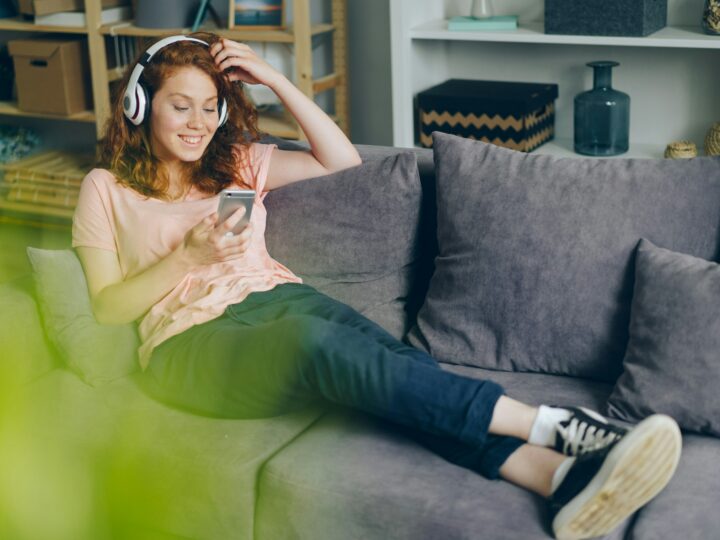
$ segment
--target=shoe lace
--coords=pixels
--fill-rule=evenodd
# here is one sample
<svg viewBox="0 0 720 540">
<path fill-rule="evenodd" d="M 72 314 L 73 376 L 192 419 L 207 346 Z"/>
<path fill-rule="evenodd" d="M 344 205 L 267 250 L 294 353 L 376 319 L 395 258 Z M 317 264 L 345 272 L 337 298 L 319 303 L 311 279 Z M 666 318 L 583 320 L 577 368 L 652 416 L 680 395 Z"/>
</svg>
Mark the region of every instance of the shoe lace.
<svg viewBox="0 0 720 540">
<path fill-rule="evenodd" d="M 602 448 L 610 444 L 622 436 L 608 428 L 600 427 L 574 417 L 569 420 L 566 426 L 563 422 L 558 427 L 558 431 L 562 438 L 563 444 L 563 452 L 566 453 L 572 452 L 571 455 L 578 455 Z"/>
</svg>

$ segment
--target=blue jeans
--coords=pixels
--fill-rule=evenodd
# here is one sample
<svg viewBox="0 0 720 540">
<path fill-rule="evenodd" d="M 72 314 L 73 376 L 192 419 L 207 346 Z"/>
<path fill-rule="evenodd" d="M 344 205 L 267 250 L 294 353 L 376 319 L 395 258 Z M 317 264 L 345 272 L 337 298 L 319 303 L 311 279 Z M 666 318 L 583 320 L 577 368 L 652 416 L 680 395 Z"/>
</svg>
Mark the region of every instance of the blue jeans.
<svg viewBox="0 0 720 540">
<path fill-rule="evenodd" d="M 193 327 L 167 340 L 154 350 L 148 368 L 137 378 L 144 390 L 158 400 L 195 413 L 224 418 L 259 418 L 275 416 L 320 402 L 330 402 L 366 412 L 403 426 L 403 431 L 448 460 L 494 479 L 501 465 L 524 442 L 514 438 L 489 435 L 488 428 L 495 405 L 504 390 L 496 383 L 464 377 L 442 370 L 432 357 L 395 339 L 379 326 L 344 304 L 334 300 L 306 285 L 283 284 L 269 291 L 252 294 L 241 303 L 229 306 L 221 317 Z"/>
</svg>

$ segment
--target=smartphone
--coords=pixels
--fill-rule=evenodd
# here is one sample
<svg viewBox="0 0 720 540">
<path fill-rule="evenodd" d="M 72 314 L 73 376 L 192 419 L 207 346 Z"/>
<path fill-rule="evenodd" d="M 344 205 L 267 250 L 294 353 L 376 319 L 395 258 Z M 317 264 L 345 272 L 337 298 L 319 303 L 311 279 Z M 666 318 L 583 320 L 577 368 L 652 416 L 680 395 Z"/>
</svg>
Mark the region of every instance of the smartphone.
<svg viewBox="0 0 720 540">
<path fill-rule="evenodd" d="M 222 190 L 219 195 L 218 212 L 218 224 L 222 223 L 226 220 L 241 206 L 245 206 L 245 213 L 242 219 L 236 224 L 232 230 L 233 235 L 240 234 L 249 223 L 256 192 L 253 190 Z"/>
</svg>

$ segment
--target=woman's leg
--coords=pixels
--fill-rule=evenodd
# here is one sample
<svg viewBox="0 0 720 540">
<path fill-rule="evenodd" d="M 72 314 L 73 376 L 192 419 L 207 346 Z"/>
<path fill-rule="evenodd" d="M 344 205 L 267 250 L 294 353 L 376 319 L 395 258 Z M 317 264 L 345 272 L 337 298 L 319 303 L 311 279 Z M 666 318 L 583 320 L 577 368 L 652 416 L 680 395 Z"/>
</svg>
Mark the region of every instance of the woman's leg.
<svg viewBox="0 0 720 540">
<path fill-rule="evenodd" d="M 511 453 L 527 440 L 538 409 L 501 395 L 494 409 L 489 429 L 490 434 L 505 435 L 509 437 L 489 435 L 484 446 L 480 447 L 459 442 L 452 438 L 438 436 L 412 429 L 406 431 L 406 435 L 416 440 L 450 462 L 475 471 L 490 479 L 500 477 L 500 467 Z M 285 303 L 284 313 L 311 315 L 352 327 L 397 353 L 409 355 L 419 362 L 438 367 L 437 362 L 429 355 L 403 343 L 391 335 L 386 330 L 345 304 L 329 297 L 308 286 L 302 285 L 294 285 L 286 288 L 287 295 L 276 296 L 271 293 L 265 296 L 268 302 L 260 300 L 234 306 L 232 312 L 242 320 L 250 312 L 253 318 L 270 321 L 278 315 L 272 303 Z"/>
<path fill-rule="evenodd" d="M 523 441 L 487 435 L 487 427 L 502 389 L 494 383 L 461 377 L 441 370 L 431 357 L 396 340 L 382 329 L 343 304 L 334 301 L 308 287 L 293 286 L 253 295 L 245 302 L 228 309 L 227 316 L 193 328 L 161 345 L 154 354 L 143 385 L 159 399 L 204 414 L 228 417 L 259 417 L 276 415 L 305 406 L 312 401 L 325 400 L 363 410 L 425 433 L 422 441 L 447 460 L 496 478 L 500 465 Z"/>
<path fill-rule="evenodd" d="M 387 347 L 358 328 L 310 315 L 289 314 L 284 304 L 279 320 L 254 324 L 251 317 L 222 318 L 192 328 L 162 345 L 152 357 L 146 376 L 156 396 L 175 405 L 222 417 L 262 417 L 289 411 L 314 401 L 326 400 L 365 411 L 435 436 L 433 440 L 454 439 L 453 451 L 464 446 L 481 454 L 470 468 L 480 471 L 496 467 L 504 478 L 545 496 L 551 494 L 554 530 L 566 537 L 581 538 L 604 534 L 659 491 L 671 477 L 679 455 L 679 431 L 672 420 L 652 417 L 614 445 L 570 459 L 552 450 L 524 445 L 519 438 L 490 436 L 489 429 L 525 437 L 532 422 L 530 408 L 502 396 L 502 388 L 491 382 L 465 378 L 438 369 L 434 362 L 418 361 L 417 353 L 403 354 L 401 346 Z M 456 460 L 459 464 L 471 454 L 462 453 Z"/>
</svg>

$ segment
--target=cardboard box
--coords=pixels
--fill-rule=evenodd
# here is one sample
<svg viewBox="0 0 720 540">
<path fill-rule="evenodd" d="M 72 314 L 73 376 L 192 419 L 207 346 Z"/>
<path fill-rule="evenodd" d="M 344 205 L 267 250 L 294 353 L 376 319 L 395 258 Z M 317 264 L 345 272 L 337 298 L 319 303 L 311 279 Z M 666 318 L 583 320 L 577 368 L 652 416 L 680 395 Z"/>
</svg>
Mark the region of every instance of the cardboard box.
<svg viewBox="0 0 720 540">
<path fill-rule="evenodd" d="M 68 11 L 85 10 L 84 0 L 19 0 L 19 12 L 24 15 L 45 15 L 60 12 Z M 121 6 L 131 4 L 130 0 L 102 0 L 102 8 Z"/>
<path fill-rule="evenodd" d="M 486 142 L 524 152 L 529 152 L 546 142 L 554 138 L 555 100 L 558 96 L 558 85 L 546 83 L 522 83 L 516 82 L 451 79 L 417 94 L 419 138 L 422 147 L 432 147 L 432 131 L 439 131 Z"/>
<path fill-rule="evenodd" d="M 24 111 L 56 114 L 65 116 L 84 111 L 92 108 L 92 95 L 90 89 L 90 78 L 87 46 L 84 39 L 62 37 L 37 39 L 13 40 L 8 42 L 9 53 L 13 57 L 18 97 L 18 107 Z"/>
</svg>

